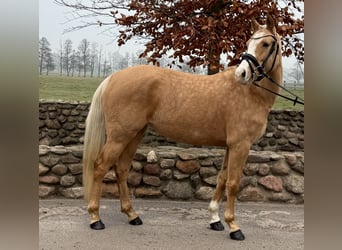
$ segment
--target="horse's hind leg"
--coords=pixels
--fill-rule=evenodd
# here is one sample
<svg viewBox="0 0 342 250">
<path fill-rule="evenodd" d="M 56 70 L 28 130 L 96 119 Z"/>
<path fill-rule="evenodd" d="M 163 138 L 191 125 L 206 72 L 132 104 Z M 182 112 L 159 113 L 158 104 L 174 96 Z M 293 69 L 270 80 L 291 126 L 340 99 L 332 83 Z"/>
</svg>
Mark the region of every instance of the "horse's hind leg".
<svg viewBox="0 0 342 250">
<path fill-rule="evenodd" d="M 141 219 L 138 216 L 134 210 L 131 204 L 129 196 L 129 189 L 127 184 L 127 180 L 132 160 L 136 151 L 138 145 L 143 135 L 146 128 L 142 129 L 132 141 L 127 145 L 125 149 L 120 156 L 118 163 L 115 168 L 120 197 L 121 207 L 121 211 L 126 214 L 131 225 L 141 225 L 142 223 Z"/>
<path fill-rule="evenodd" d="M 210 227 L 211 229 L 216 231 L 220 231 L 224 230 L 224 227 L 220 220 L 219 215 L 219 204 L 225 191 L 227 178 L 227 174 L 228 158 L 229 150 L 227 147 L 223 162 L 222 163 L 221 169 L 217 178 L 217 183 L 215 191 L 210 203 L 208 209 L 211 215 Z"/>
<path fill-rule="evenodd" d="M 92 188 L 91 193 L 89 199 L 88 207 L 88 211 L 91 216 L 91 222 L 90 227 L 95 230 L 104 229 L 105 227 L 100 218 L 99 213 L 99 203 L 101 194 L 103 178 L 110 168 L 110 167 L 115 165 L 119 157 L 125 146 L 123 143 L 118 143 L 111 141 L 107 141 L 102 150 L 100 154 L 94 164 L 94 168 Z"/>
</svg>

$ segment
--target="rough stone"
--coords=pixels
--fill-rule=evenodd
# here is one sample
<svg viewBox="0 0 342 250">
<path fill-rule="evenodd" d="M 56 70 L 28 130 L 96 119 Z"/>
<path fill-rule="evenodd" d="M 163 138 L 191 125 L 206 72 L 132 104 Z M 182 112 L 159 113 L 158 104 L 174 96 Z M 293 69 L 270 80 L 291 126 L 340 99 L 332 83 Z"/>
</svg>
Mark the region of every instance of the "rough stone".
<svg viewBox="0 0 342 250">
<path fill-rule="evenodd" d="M 204 177 L 203 182 L 212 186 L 216 186 L 217 184 L 217 176 L 210 176 L 212 177 L 205 178 Z"/>
<path fill-rule="evenodd" d="M 46 145 L 39 145 L 39 156 L 49 155 L 48 154 L 50 153 L 50 147 Z"/>
<path fill-rule="evenodd" d="M 287 163 L 291 166 L 295 165 L 297 161 L 297 158 L 295 154 L 285 154 L 285 156 Z"/>
<path fill-rule="evenodd" d="M 158 158 L 155 151 L 153 150 L 149 152 L 148 151 L 147 158 L 147 162 L 150 163 L 154 163 L 158 162 Z"/>
<path fill-rule="evenodd" d="M 60 180 L 60 184 L 63 186 L 70 186 L 74 184 L 76 179 L 75 176 L 69 175 L 66 175 L 62 176 Z"/>
<path fill-rule="evenodd" d="M 264 176 L 268 175 L 270 171 L 270 168 L 267 164 L 263 163 L 265 164 L 260 164 L 258 168 L 258 174 L 262 176 Z"/>
<path fill-rule="evenodd" d="M 53 173 L 57 174 L 57 175 L 61 176 L 67 173 L 68 169 L 66 166 L 61 164 L 58 164 L 56 165 L 51 169 Z"/>
<path fill-rule="evenodd" d="M 203 166 L 208 167 L 206 166 L 211 166 L 215 163 L 210 159 L 202 159 L 204 160 L 200 160 L 200 165 Z"/>
<path fill-rule="evenodd" d="M 133 161 L 132 164 L 132 166 L 133 170 L 138 172 L 139 171 L 143 168 L 143 166 L 141 162 L 137 161 Z"/>
<path fill-rule="evenodd" d="M 81 159 L 83 156 L 83 147 L 81 146 L 70 146 L 70 148 L 72 155 L 76 157 Z"/>
<path fill-rule="evenodd" d="M 181 160 L 185 161 L 197 159 L 197 156 L 196 155 L 192 153 L 185 152 L 179 151 L 181 152 L 177 152 L 177 154 Z"/>
<path fill-rule="evenodd" d="M 62 163 L 67 163 L 65 164 L 72 163 L 79 163 L 80 161 L 80 159 L 76 157 L 75 157 L 71 154 L 67 154 L 69 155 L 62 156 L 61 159 Z"/>
<path fill-rule="evenodd" d="M 159 157 L 165 159 L 174 159 L 178 156 L 177 155 L 175 151 L 171 151 L 169 150 L 167 151 L 163 151 L 158 153 Z"/>
<path fill-rule="evenodd" d="M 119 192 L 118 187 L 116 183 L 102 183 L 102 197 L 109 198 L 119 198 Z"/>
<path fill-rule="evenodd" d="M 50 196 L 56 193 L 56 188 L 55 186 L 39 185 L 39 198 L 43 198 L 52 197 Z"/>
<path fill-rule="evenodd" d="M 271 166 L 271 170 L 272 174 L 276 175 L 285 176 L 283 175 L 288 175 L 290 171 L 290 169 L 287 164 L 285 160 L 282 160 L 278 161 L 274 164 Z"/>
<path fill-rule="evenodd" d="M 287 190 L 296 194 L 300 194 L 304 193 L 304 177 L 302 176 L 293 174 L 293 175 L 286 176 L 284 180 L 284 186 Z"/>
<path fill-rule="evenodd" d="M 164 192 L 167 197 L 173 199 L 185 199 L 185 200 L 189 199 L 193 197 L 193 194 L 190 182 L 170 181 L 166 186 L 164 189 Z"/>
<path fill-rule="evenodd" d="M 68 168 L 73 175 L 81 174 L 82 172 L 82 166 L 83 168 L 82 164 L 70 164 L 69 163 Z"/>
<path fill-rule="evenodd" d="M 59 162 L 60 158 L 60 157 L 53 155 L 49 155 L 41 157 L 40 156 L 40 161 L 44 166 L 51 167 L 55 165 Z"/>
<path fill-rule="evenodd" d="M 199 173 L 194 173 L 196 174 L 191 175 L 190 179 L 191 185 L 194 189 L 197 189 L 201 184 L 201 179 L 199 175 Z"/>
<path fill-rule="evenodd" d="M 141 152 L 137 151 L 134 156 L 134 160 L 141 161 L 146 161 L 147 159 L 146 155 Z"/>
<path fill-rule="evenodd" d="M 258 180 L 258 183 L 265 187 L 266 188 L 273 191 L 279 192 L 283 190 L 283 184 L 281 178 L 270 175 L 269 176 L 263 177 Z"/>
<path fill-rule="evenodd" d="M 51 120 L 50 119 L 46 120 L 46 124 L 45 122 L 47 128 L 50 129 L 60 129 L 61 127 L 60 123 L 56 120 Z"/>
<path fill-rule="evenodd" d="M 115 182 L 117 179 L 117 177 L 114 171 L 115 170 L 109 170 L 104 177 L 103 181 L 106 182 Z"/>
<path fill-rule="evenodd" d="M 223 157 L 218 157 L 213 159 L 214 164 L 217 169 L 221 169 L 223 160 Z"/>
<path fill-rule="evenodd" d="M 54 138 L 58 136 L 58 134 L 57 130 L 50 130 L 49 132 L 48 130 L 48 135 L 50 138 Z"/>
<path fill-rule="evenodd" d="M 167 168 L 171 168 L 175 166 L 175 160 L 173 159 L 163 159 L 162 161 L 161 159 L 160 166 L 160 167 L 164 169 Z"/>
<path fill-rule="evenodd" d="M 51 184 L 55 184 L 59 183 L 59 178 L 56 176 L 47 175 L 45 176 L 41 176 L 39 177 L 39 181 L 40 183 Z"/>
<path fill-rule="evenodd" d="M 198 162 L 194 160 L 190 160 L 186 161 L 178 160 L 176 163 L 176 167 L 184 173 L 192 174 L 196 172 L 200 169 L 200 166 Z"/>
<path fill-rule="evenodd" d="M 210 177 L 218 174 L 216 173 L 218 172 L 216 168 L 214 167 L 202 167 L 199 172 L 201 177 L 204 178 Z"/>
<path fill-rule="evenodd" d="M 143 181 L 145 184 L 157 187 L 161 185 L 161 181 L 159 177 L 155 176 L 145 176 L 147 175 L 143 176 Z"/>
<path fill-rule="evenodd" d="M 257 179 L 256 177 L 248 176 L 242 176 L 241 181 L 240 179 L 239 191 L 240 191 L 244 188 L 249 185 L 256 187 L 257 185 Z"/>
<path fill-rule="evenodd" d="M 296 164 L 291 166 L 291 170 L 292 169 L 302 174 L 304 174 L 304 164 L 303 164 L 300 162 L 299 162 Z"/>
<path fill-rule="evenodd" d="M 185 179 L 190 177 L 190 174 L 186 174 L 181 172 L 177 170 L 174 170 L 174 171 L 173 175 L 174 179 L 179 180 Z"/>
<path fill-rule="evenodd" d="M 270 156 L 267 154 L 261 151 L 256 152 L 250 151 L 250 153 L 247 159 L 247 162 L 250 163 L 265 163 L 270 161 Z"/>
<path fill-rule="evenodd" d="M 170 169 L 163 169 L 162 171 L 161 169 L 160 178 L 162 180 L 168 180 L 172 178 L 172 170 Z"/>
<path fill-rule="evenodd" d="M 287 127 L 283 125 L 279 125 L 278 124 L 277 129 L 281 131 L 286 131 Z"/>
<path fill-rule="evenodd" d="M 79 199 L 77 198 L 82 198 L 83 196 L 83 187 L 73 187 L 69 188 L 63 189 L 60 191 L 63 195 L 64 196 L 68 198 Z"/>
<path fill-rule="evenodd" d="M 254 163 L 249 163 L 244 167 L 243 172 L 244 174 L 248 176 L 255 175 L 257 173 L 259 165 Z"/>
<path fill-rule="evenodd" d="M 285 133 L 285 137 L 289 139 L 292 138 L 296 137 L 296 134 L 292 132 L 289 132 L 289 131 Z"/>
<path fill-rule="evenodd" d="M 288 192 L 284 191 L 283 192 L 275 193 L 272 192 L 268 198 L 271 201 L 285 202 L 291 200 L 292 198 L 292 197 Z"/>
<path fill-rule="evenodd" d="M 215 191 L 215 188 L 210 187 L 206 186 L 203 186 L 199 188 L 195 193 L 195 198 L 202 200 L 210 200 L 212 197 Z"/>
<path fill-rule="evenodd" d="M 151 198 L 156 198 L 162 196 L 162 194 L 160 190 L 158 189 L 152 188 L 140 187 L 135 189 L 134 194 L 136 198 L 146 198 L 144 197 Z"/>
<path fill-rule="evenodd" d="M 135 187 L 139 186 L 139 185 L 141 182 L 142 178 L 142 174 L 132 171 L 131 171 L 128 176 L 128 178 L 127 182 L 131 185 Z"/>
<path fill-rule="evenodd" d="M 76 128 L 74 124 L 69 122 L 66 123 L 62 125 L 63 129 L 70 131 L 74 130 Z"/>
<path fill-rule="evenodd" d="M 145 174 L 154 175 L 159 175 L 160 171 L 160 166 L 157 164 L 146 164 L 144 167 L 144 172 Z"/>
<path fill-rule="evenodd" d="M 50 171 L 50 168 L 44 166 L 43 164 L 39 163 L 39 176 L 44 175 Z"/>
<path fill-rule="evenodd" d="M 54 146 L 56 147 L 51 147 L 51 152 L 59 155 L 64 155 L 68 153 L 68 150 L 63 146 Z"/>
<path fill-rule="evenodd" d="M 241 192 L 238 193 L 237 198 L 238 200 L 243 201 L 265 201 L 266 199 L 266 197 L 264 193 L 260 188 L 248 186 L 249 187 L 244 188 Z"/>
</svg>

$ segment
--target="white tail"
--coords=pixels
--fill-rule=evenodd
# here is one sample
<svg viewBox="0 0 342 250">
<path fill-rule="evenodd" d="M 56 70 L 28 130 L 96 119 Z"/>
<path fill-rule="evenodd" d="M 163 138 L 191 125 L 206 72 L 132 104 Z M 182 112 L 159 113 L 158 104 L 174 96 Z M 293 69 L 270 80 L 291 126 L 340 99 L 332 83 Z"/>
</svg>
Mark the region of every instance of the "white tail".
<svg viewBox="0 0 342 250">
<path fill-rule="evenodd" d="M 103 109 L 102 100 L 102 96 L 103 90 L 106 86 L 109 80 L 108 76 L 99 86 L 95 92 L 92 101 L 86 121 L 85 133 L 84 140 L 83 163 L 83 179 L 84 193 L 84 197 L 88 202 L 92 187 L 93 179 L 93 175 L 94 163 L 100 152 L 105 142 L 105 129 Z"/>
</svg>

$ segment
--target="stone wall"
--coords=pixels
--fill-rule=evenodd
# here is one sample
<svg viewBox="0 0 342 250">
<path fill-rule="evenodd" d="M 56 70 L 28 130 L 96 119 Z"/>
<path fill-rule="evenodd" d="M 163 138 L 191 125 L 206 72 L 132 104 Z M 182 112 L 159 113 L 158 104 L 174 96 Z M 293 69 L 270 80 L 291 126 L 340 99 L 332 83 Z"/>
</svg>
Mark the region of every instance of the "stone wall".
<svg viewBox="0 0 342 250">
<path fill-rule="evenodd" d="M 225 150 L 219 149 L 189 148 L 187 149 L 169 146 L 151 147 L 142 146 L 137 151 L 134 158 L 128 179 L 131 197 L 140 197 L 191 200 L 195 199 L 208 200 L 212 197 L 216 184 L 217 174 L 220 169 Z M 272 201 L 292 203 L 304 203 L 304 152 L 278 152 L 264 151 L 258 152 L 251 150 L 243 173 L 237 198 L 241 201 Z M 46 198 L 55 196 L 71 198 L 82 198 L 82 166 L 81 162 L 83 150 L 83 145 L 71 146 L 53 146 L 39 145 L 39 198 Z M 103 197 L 118 198 L 118 189 L 114 171 L 110 170 L 105 177 L 103 183 Z M 83 113 L 83 109 L 77 112 Z M 66 120 L 63 124 L 69 124 Z M 65 128 L 68 125 L 60 125 Z M 55 115 L 57 120 L 59 115 Z"/>
<path fill-rule="evenodd" d="M 52 146 L 59 145 L 65 145 L 63 146 L 82 144 L 85 125 L 85 120 L 87 116 L 89 107 L 89 102 L 51 102 L 42 100 L 39 104 L 39 144 Z M 269 151 L 304 151 L 304 111 L 272 110 L 269 115 L 267 128 L 262 138 L 252 146 L 252 149 L 258 151 L 262 150 Z M 176 142 L 161 136 L 151 129 L 149 129 L 142 140 L 141 144 L 153 146 L 154 147 L 167 145 L 184 147 L 186 148 L 192 146 Z"/>
</svg>

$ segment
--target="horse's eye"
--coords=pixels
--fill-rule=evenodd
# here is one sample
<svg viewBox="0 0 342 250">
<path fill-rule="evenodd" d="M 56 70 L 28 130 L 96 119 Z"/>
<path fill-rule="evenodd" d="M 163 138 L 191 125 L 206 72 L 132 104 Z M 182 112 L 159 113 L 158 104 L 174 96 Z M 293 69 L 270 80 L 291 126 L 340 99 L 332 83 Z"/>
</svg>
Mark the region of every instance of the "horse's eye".
<svg viewBox="0 0 342 250">
<path fill-rule="evenodd" d="M 265 48 L 269 47 L 269 43 L 264 42 L 263 45 L 264 49 Z"/>
</svg>

